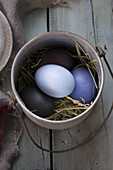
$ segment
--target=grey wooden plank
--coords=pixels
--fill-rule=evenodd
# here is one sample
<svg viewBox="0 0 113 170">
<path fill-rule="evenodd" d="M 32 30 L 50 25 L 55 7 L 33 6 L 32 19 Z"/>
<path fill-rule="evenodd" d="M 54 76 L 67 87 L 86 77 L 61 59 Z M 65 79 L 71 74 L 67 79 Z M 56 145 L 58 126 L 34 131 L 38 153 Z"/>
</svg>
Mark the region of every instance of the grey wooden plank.
<svg viewBox="0 0 113 170">
<path fill-rule="evenodd" d="M 99 0 L 93 0 L 92 3 L 93 8 L 94 12 L 94 21 L 95 31 L 96 43 L 103 47 L 104 49 L 105 45 L 107 49 L 106 52 L 106 57 L 113 71 L 113 59 L 112 55 L 113 45 L 113 0 L 111 1 L 112 0 L 105 1 L 107 0 L 103 0 L 97 1 Z M 105 73 L 105 80 L 103 92 L 102 98 L 103 102 L 103 108 L 104 116 L 107 114 L 113 101 L 113 81 L 103 60 L 104 71 Z M 113 135 L 112 137 L 113 130 L 113 113 L 109 120 L 106 124 L 105 128 L 106 134 L 107 139 L 109 144 L 109 153 L 112 164 L 112 170 L 113 168 Z"/>
<path fill-rule="evenodd" d="M 34 146 L 28 137 L 25 131 L 25 129 L 19 143 L 19 147 L 20 153 L 16 160 L 13 164 L 12 167 L 13 170 L 34 170 L 36 169 L 41 170 L 45 170 L 50 169 L 50 155 L 49 153 L 45 153 L 39 149 Z M 41 10 L 39 9 L 33 12 L 24 19 L 24 28 L 27 40 L 27 41 L 40 34 L 47 31 L 46 18 L 46 10 Z M 50 147 L 50 141 L 49 134 L 49 130 L 42 128 L 36 125 L 32 122 L 26 117 L 25 119 L 28 127 L 32 135 L 36 142 L 43 146 L 43 147 L 48 148 Z"/>
<path fill-rule="evenodd" d="M 109 142 L 113 143 L 112 137 L 109 139 L 107 136 L 106 131 L 107 125 L 103 127 L 103 129 L 96 136 L 95 138 L 88 143 L 82 147 L 70 152 L 61 154 L 54 154 L 53 157 L 53 169 L 56 170 L 69 170 L 67 169 L 76 170 L 74 169 L 81 170 L 85 169 L 90 170 L 109 170 L 113 169 L 112 162 L 113 162 L 110 153 L 110 146 Z M 95 35 L 96 29 L 94 29 L 94 23 L 93 16 L 96 9 L 98 15 L 95 15 L 95 17 L 99 18 L 101 14 L 102 16 L 101 9 L 99 15 L 98 13 L 99 8 L 97 9 L 96 7 L 97 1 L 93 1 L 94 4 L 95 2 L 95 9 L 94 7 L 92 12 L 92 1 L 88 0 L 83 0 L 81 1 L 77 0 L 75 1 L 73 0 L 70 8 L 59 7 L 50 9 L 50 31 L 55 31 L 59 30 L 72 32 L 77 34 L 85 38 L 92 44 L 95 46 Z M 104 116 L 103 103 L 103 98 L 101 97 L 93 111 L 87 119 L 85 120 L 79 125 L 68 130 L 57 131 L 53 131 L 53 149 L 63 149 L 71 147 L 79 143 L 88 136 L 93 131 L 98 127 L 103 120 Z M 105 1 L 101 1 L 99 4 L 104 6 L 104 11 L 109 12 L 109 9 L 106 10 Z M 105 28 L 103 24 L 102 27 L 100 23 L 99 27 L 97 22 L 98 33 Z M 106 17 L 103 22 L 104 24 L 106 21 Z M 99 40 L 99 35 L 96 35 L 96 39 L 98 37 Z M 107 127 L 112 129 L 112 125 L 111 123 L 111 127 Z M 104 91 L 106 91 L 106 88 L 104 88 Z M 63 142 L 67 140 L 67 143 Z M 107 101 L 109 100 L 106 97 Z M 107 88 L 109 88 L 110 84 Z M 112 121 L 111 119 L 108 121 Z M 106 4 L 107 6 L 107 1 Z M 103 38 L 102 41 L 104 40 Z"/>
<path fill-rule="evenodd" d="M 25 19 L 24 17 L 23 24 L 24 28 L 27 41 L 28 41 L 33 38 L 47 31 L 47 19 L 46 21 L 47 17 L 46 14 L 46 10 L 42 9 L 38 9 L 38 10 L 33 11 L 28 15 L 27 15 Z"/>
<path fill-rule="evenodd" d="M 49 153 L 45 153 L 36 147 L 31 141 L 28 137 L 25 130 L 24 130 L 21 138 L 19 144 L 19 149 L 20 151 L 19 156 L 13 164 L 12 169 L 17 170 L 33 170 L 37 169 L 41 170 L 45 169 L 46 170 L 50 168 L 50 162 L 49 157 L 50 157 Z M 33 123 L 26 117 L 26 119 L 25 117 L 26 123 L 32 135 L 36 142 L 43 146 L 47 148 L 49 148 L 49 135 L 48 130 L 42 129 L 44 128 L 39 127 Z"/>
</svg>

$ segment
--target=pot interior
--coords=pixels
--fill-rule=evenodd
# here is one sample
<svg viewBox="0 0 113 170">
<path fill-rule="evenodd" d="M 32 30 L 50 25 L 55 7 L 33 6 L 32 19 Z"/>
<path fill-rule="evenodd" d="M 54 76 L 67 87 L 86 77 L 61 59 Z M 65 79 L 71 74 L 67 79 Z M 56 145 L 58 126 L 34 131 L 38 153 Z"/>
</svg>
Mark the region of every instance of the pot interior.
<svg viewBox="0 0 113 170">
<path fill-rule="evenodd" d="M 65 32 L 50 32 L 52 33 L 47 33 L 39 36 L 35 38 L 26 44 L 19 52 L 16 57 L 14 64 L 14 68 L 13 73 L 14 83 L 17 88 L 17 82 L 19 75 L 21 67 L 24 64 L 27 59 L 27 57 L 41 49 L 45 48 L 58 47 L 64 48 L 77 51 L 76 50 L 75 41 L 78 41 L 84 50 L 84 51 L 90 55 L 92 59 L 97 60 L 99 61 L 95 63 L 99 77 L 100 84 L 101 86 L 102 78 L 102 69 L 101 62 L 96 52 L 92 46 L 84 39 L 74 34 L 69 33 Z"/>
<path fill-rule="evenodd" d="M 13 63 L 11 77 L 12 75 L 12 86 L 14 94 L 15 95 L 17 100 L 21 106 L 24 105 L 25 106 L 18 94 L 17 86 L 18 84 L 18 79 L 20 74 L 21 68 L 21 66 L 23 66 L 29 56 L 37 52 L 41 49 L 46 48 L 52 48 L 50 47 L 57 48 L 55 47 L 66 48 L 64 49 L 75 51 L 76 55 L 77 54 L 76 47 L 76 41 L 79 43 L 84 50 L 84 51 L 90 55 L 93 60 L 97 60 L 97 62 L 95 62 L 95 65 L 98 73 L 99 81 L 99 87 L 98 92 L 95 99 L 93 103 L 90 107 L 89 109 L 90 111 L 97 101 L 102 91 L 103 85 L 103 68 L 99 57 L 95 50 L 91 45 L 89 45 L 91 44 L 81 37 L 71 33 L 63 32 L 50 32 L 41 35 L 33 39 L 23 46 L 18 53 Z M 82 117 L 87 111 L 87 109 L 81 116 Z M 75 119 L 78 117 L 80 116 L 77 116 L 76 115 Z M 33 112 L 29 113 L 32 114 L 32 113 Z M 38 117 L 37 119 L 39 119 Z"/>
</svg>

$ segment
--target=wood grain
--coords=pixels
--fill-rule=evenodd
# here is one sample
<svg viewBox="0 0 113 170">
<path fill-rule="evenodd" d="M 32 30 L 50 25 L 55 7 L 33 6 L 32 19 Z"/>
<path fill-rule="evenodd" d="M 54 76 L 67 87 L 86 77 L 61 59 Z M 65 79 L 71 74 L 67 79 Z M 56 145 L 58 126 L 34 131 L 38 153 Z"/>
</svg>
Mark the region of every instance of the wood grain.
<svg viewBox="0 0 113 170">
<path fill-rule="evenodd" d="M 70 7 L 62 7 L 58 6 L 49 9 L 48 15 L 49 23 L 47 24 L 46 15 L 46 10 L 41 10 L 39 9 L 33 12 L 23 20 L 26 37 L 27 41 L 36 36 L 42 33 L 47 31 L 47 25 L 49 30 L 50 31 L 67 31 L 72 32 L 81 36 L 88 40 L 94 47 L 96 43 L 102 47 L 102 48 L 106 48 L 107 56 L 109 63 L 113 69 L 113 59 L 112 55 L 113 39 L 113 0 L 76 0 L 72 0 Z M 24 131 L 19 145 L 20 151 L 20 155 L 17 159 L 12 166 L 12 170 L 45 170 L 49 169 L 54 170 L 94 170 L 113 170 L 113 134 L 112 136 L 113 128 L 113 114 L 101 131 L 97 135 L 97 136 L 85 145 L 73 151 L 65 153 L 57 154 L 51 154 L 43 152 L 35 147 L 28 138 Z M 31 132 L 31 133 L 38 143 L 42 145 L 43 147 L 57 150 L 72 147 L 79 143 L 92 133 L 96 128 L 100 125 L 108 111 L 110 106 L 113 101 L 113 89 L 112 80 L 106 66 L 103 61 L 105 73 L 105 80 L 104 87 L 102 95 L 99 100 L 92 112 L 81 124 L 72 128 L 65 130 L 55 131 L 50 131 L 43 128 L 39 127 L 26 118 L 26 121 Z"/>
<path fill-rule="evenodd" d="M 27 42 L 28 41 L 37 36 L 47 31 L 47 17 L 46 12 L 47 14 L 46 10 L 40 9 L 36 9 L 38 10 L 33 11 L 23 19 L 23 24 L 26 37 Z"/>
<path fill-rule="evenodd" d="M 104 23 L 107 21 L 108 25 L 111 20 L 109 16 L 111 12 L 109 8 L 111 4 L 107 5 L 108 2 L 101 0 L 101 2 L 96 1 L 84 0 L 81 1 L 77 0 L 72 2 L 70 8 L 59 7 L 50 9 L 50 18 L 49 16 L 50 24 L 50 31 L 55 31 L 59 30 L 72 32 L 77 34 L 85 38 L 94 46 L 98 42 L 100 46 L 102 44 L 99 42 L 105 42 L 106 39 L 111 32 L 107 33 L 106 38 L 104 36 L 104 30 L 102 34 L 101 30 L 107 29 L 107 24 L 105 27 Z M 108 135 L 106 132 L 107 124 L 96 137 L 91 141 L 87 144 L 80 148 L 71 152 L 63 154 L 53 154 L 53 170 L 63 170 L 61 169 L 69 170 L 67 169 L 76 170 L 74 169 L 80 170 L 84 169 L 91 170 L 97 170 L 95 169 L 102 170 L 111 169 L 113 168 L 112 164 L 113 160 L 112 155 L 110 155 L 110 142 L 113 143 L 112 137 L 110 139 L 106 136 Z M 106 106 L 103 98 L 102 96 L 93 111 L 91 115 L 84 121 L 79 125 L 68 130 L 58 131 L 53 131 L 53 149 L 62 149 L 71 147 L 79 143 L 94 131 L 99 124 L 103 121 L 105 115 L 104 114 L 105 110 L 108 111 L 108 106 L 106 110 L 105 107 L 109 104 L 109 100 L 106 100 Z M 108 87 L 104 88 L 103 97 L 106 93 L 108 98 L 108 93 L 107 89 L 111 87 L 111 82 L 108 78 L 109 83 Z M 96 18 L 101 18 L 104 14 L 105 17 L 103 19 L 103 25 L 97 22 Z M 110 98 L 112 101 L 112 93 Z M 99 34 L 101 32 L 101 36 L 101 38 Z M 103 10 L 100 10 L 100 6 L 101 8 Z M 108 18 L 105 16 L 108 15 Z M 107 69 L 104 70 L 107 72 Z M 108 20 L 109 17 L 109 21 Z"/>
<path fill-rule="evenodd" d="M 113 59 L 112 55 L 113 43 L 113 36 L 112 38 L 113 32 L 113 0 L 111 1 L 112 0 L 105 1 L 107 0 L 103 0 L 97 1 L 99 0 L 94 1 L 94 0 L 92 2 L 94 13 L 94 21 L 95 33 L 96 43 L 98 44 L 105 49 L 106 53 L 106 57 L 113 71 Z M 103 63 L 105 75 L 104 87 L 102 96 L 103 110 L 104 118 L 107 113 L 111 104 L 113 101 L 113 81 L 105 64 L 103 60 Z M 108 142 L 109 150 L 108 150 L 110 162 L 111 164 L 111 169 L 113 169 L 113 134 L 112 136 L 113 131 L 113 113 L 105 126 L 105 128 L 106 138 Z M 112 110 L 112 114 L 113 112 Z"/>
<path fill-rule="evenodd" d="M 22 137 L 21 137 L 19 145 L 20 153 L 19 158 L 18 156 L 15 162 L 14 162 L 12 166 L 12 170 L 34 170 L 36 169 L 41 170 L 45 170 L 50 169 L 50 154 L 42 151 L 34 146 L 28 137 L 24 129 L 23 133 Z M 24 28 L 27 41 L 42 33 L 47 31 L 46 12 L 46 10 L 41 10 L 39 9 L 33 12 L 24 19 Z M 50 143 L 49 130 L 42 128 L 36 125 L 32 122 L 25 116 L 26 123 L 33 137 L 36 141 L 38 143 L 43 146 L 47 148 L 50 148 Z"/>
</svg>

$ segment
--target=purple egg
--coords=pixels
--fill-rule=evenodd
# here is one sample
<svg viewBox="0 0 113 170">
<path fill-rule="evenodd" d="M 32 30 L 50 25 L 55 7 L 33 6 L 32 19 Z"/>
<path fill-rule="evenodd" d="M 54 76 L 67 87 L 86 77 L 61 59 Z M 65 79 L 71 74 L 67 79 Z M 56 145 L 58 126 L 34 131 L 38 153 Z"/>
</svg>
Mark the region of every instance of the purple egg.
<svg viewBox="0 0 113 170">
<path fill-rule="evenodd" d="M 85 100 L 85 103 L 89 103 L 95 98 L 97 90 L 95 86 L 94 80 L 93 79 L 90 73 L 87 68 L 83 67 L 79 67 L 77 68 L 76 68 L 71 72 L 74 78 L 75 82 L 75 87 L 73 91 L 70 95 L 73 99 L 80 101 L 82 103 L 84 103 Z"/>
<path fill-rule="evenodd" d="M 50 64 L 54 64 L 59 65 L 66 68 L 66 69 L 70 70 L 74 69 L 73 68 L 77 63 L 77 59 L 76 59 L 73 57 L 71 55 L 66 49 L 60 48 L 52 48 L 54 49 L 49 49 L 47 52 L 46 51 L 44 56 L 41 56 L 41 62 L 38 64 L 37 69 L 44 65 Z"/>
</svg>

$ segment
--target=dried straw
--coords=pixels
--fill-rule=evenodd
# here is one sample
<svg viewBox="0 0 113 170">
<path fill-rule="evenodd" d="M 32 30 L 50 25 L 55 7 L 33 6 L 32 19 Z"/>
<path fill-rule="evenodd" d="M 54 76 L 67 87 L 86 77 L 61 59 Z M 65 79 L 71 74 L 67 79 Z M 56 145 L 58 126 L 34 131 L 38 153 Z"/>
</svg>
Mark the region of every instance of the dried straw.
<svg viewBox="0 0 113 170">
<path fill-rule="evenodd" d="M 83 104 L 78 101 L 71 98 L 72 97 L 67 96 L 67 97 L 56 99 L 55 100 L 54 114 L 53 114 L 49 117 L 46 118 L 46 119 L 59 121 L 60 120 L 64 120 L 72 118 L 80 114 L 89 108 L 93 101 L 91 103 L 87 104 L 86 105 L 84 99 L 82 99 L 84 104 Z M 37 69 L 37 67 L 41 60 L 41 58 L 45 53 L 45 52 L 50 49 L 46 48 L 44 49 L 42 49 L 35 54 L 32 55 L 27 57 L 27 61 L 25 63 L 21 68 L 20 77 L 19 75 L 18 82 L 18 93 L 19 93 L 25 88 L 30 85 L 31 86 L 36 86 L 35 80 L 34 79 L 34 75 Z M 99 84 L 99 78 L 97 70 L 95 64 L 95 62 L 99 62 L 97 60 L 93 60 L 90 55 L 86 53 L 78 42 L 78 41 L 75 42 L 76 46 L 76 50 L 78 55 L 74 55 L 69 51 L 68 51 L 72 56 L 73 57 L 78 58 L 80 62 L 80 64 L 73 68 L 76 68 L 80 66 L 86 66 L 89 71 L 93 79 L 95 86 L 97 89 L 98 92 Z M 94 80 L 97 79 L 94 77 L 98 77 L 98 81 Z M 84 55 L 80 54 L 83 53 Z"/>
</svg>

